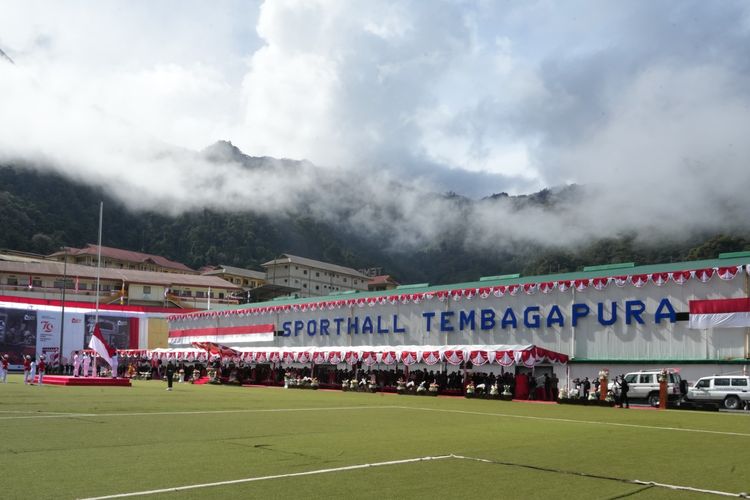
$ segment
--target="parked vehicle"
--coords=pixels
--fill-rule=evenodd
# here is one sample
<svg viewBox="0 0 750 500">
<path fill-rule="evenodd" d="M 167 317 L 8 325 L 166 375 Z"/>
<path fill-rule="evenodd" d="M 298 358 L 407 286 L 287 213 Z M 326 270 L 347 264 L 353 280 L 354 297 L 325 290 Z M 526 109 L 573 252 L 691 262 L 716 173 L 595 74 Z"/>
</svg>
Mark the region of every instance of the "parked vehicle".
<svg viewBox="0 0 750 500">
<path fill-rule="evenodd" d="M 643 371 L 627 373 L 624 377 L 627 382 L 629 387 L 628 396 L 630 400 L 646 400 L 650 405 L 655 407 L 659 405 L 659 386 L 658 377 L 662 370 L 648 370 Z M 681 387 L 682 385 L 682 379 L 679 373 L 671 370 L 668 373 L 667 393 L 669 401 L 677 401 L 681 399 L 682 395 Z M 613 391 L 614 394 L 619 396 L 619 383 L 613 381 L 608 386 L 609 390 Z"/>
<path fill-rule="evenodd" d="M 723 376 L 716 376 L 704 377 L 698 380 L 693 387 L 690 388 L 686 396 L 686 400 L 699 403 L 714 403 L 723 405 L 724 408 L 734 410 L 742 408 L 750 402 L 750 377 L 746 376 L 734 376 L 727 375 Z"/>
</svg>

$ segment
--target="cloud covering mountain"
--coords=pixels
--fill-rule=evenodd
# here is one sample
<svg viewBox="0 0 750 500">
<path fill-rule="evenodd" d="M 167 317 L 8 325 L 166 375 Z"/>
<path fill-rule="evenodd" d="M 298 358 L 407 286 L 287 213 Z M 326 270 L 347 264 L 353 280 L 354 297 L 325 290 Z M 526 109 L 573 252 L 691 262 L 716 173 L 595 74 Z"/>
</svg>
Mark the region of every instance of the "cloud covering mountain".
<svg viewBox="0 0 750 500">
<path fill-rule="evenodd" d="M 176 2 L 50 2 L 10 0 L 0 18 L 0 47 L 16 64 L 0 60 L 0 161 L 29 163 L 63 172 L 72 178 L 103 186 L 135 208 L 181 211 L 204 207 L 263 212 L 302 210 L 372 232 L 387 230 L 392 245 L 419 246 L 447 233 L 460 234 L 469 245 L 491 246 L 521 240 L 567 243 L 634 230 L 647 237 L 657 234 L 675 237 L 696 230 L 746 228 L 750 116 L 750 9 L 745 2 L 707 2 L 602 4 L 595 2 L 375 2 L 360 1 Z M 586 186 L 581 198 L 551 210 L 534 206 L 521 209 L 501 197 L 464 207 L 433 193 L 451 191 L 477 198 L 498 192 L 522 193 L 572 183 Z M 259 169 L 234 160 L 216 161 L 196 152 L 215 139 L 227 139 L 252 156 L 310 160 L 288 169 L 268 158 Z"/>
</svg>

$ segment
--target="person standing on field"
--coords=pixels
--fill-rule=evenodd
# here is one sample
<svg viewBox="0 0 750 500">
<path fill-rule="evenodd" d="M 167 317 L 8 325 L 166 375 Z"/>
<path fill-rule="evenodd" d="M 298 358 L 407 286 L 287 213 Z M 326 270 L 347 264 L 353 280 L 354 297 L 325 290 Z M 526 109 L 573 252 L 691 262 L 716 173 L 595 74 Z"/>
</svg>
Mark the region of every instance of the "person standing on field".
<svg viewBox="0 0 750 500">
<path fill-rule="evenodd" d="M 37 367 L 36 362 L 34 359 L 30 359 L 29 383 L 29 385 L 33 385 L 36 374 Z"/>
<path fill-rule="evenodd" d="M 41 355 L 37 364 L 37 372 L 39 377 L 38 380 L 38 384 L 39 386 L 43 385 L 43 378 L 45 374 L 46 368 L 46 366 L 45 355 Z"/>
<path fill-rule="evenodd" d="M 629 385 L 623 374 L 620 383 L 620 391 L 621 397 L 620 404 L 621 408 L 629 408 L 629 401 L 628 397 Z"/>
<path fill-rule="evenodd" d="M 29 355 L 26 355 L 23 360 L 24 378 L 24 384 L 29 385 L 33 380 L 31 374 L 31 359 Z"/>
<path fill-rule="evenodd" d="M 4 354 L 0 360 L 0 378 L 2 379 L 2 383 L 7 383 L 7 376 L 9 368 L 9 358 L 7 354 Z"/>
<path fill-rule="evenodd" d="M 169 361 L 166 368 L 166 374 L 168 386 L 166 390 L 168 391 L 172 391 L 173 379 L 174 374 L 175 370 L 175 367 L 171 359 Z"/>
<path fill-rule="evenodd" d="M 118 373 L 119 361 L 118 356 L 116 351 L 111 357 L 111 374 L 112 378 L 117 378 Z"/>
<path fill-rule="evenodd" d="M 89 376 L 89 372 L 91 360 L 91 358 L 88 353 L 84 353 L 83 362 L 83 374 L 84 378 Z"/>
<path fill-rule="evenodd" d="M 80 369 L 81 361 L 79 354 L 79 351 L 75 351 L 73 359 L 73 375 L 74 377 L 78 377 Z"/>
</svg>

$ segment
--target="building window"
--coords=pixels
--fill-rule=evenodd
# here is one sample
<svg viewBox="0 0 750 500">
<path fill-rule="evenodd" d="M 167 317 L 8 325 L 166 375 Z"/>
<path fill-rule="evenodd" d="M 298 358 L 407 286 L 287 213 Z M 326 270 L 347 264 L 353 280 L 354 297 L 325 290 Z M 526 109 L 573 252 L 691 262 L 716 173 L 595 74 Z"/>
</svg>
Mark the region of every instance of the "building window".
<svg viewBox="0 0 750 500">
<path fill-rule="evenodd" d="M 347 283 L 347 279 L 345 276 L 343 279 L 344 284 L 345 283 Z"/>
<path fill-rule="evenodd" d="M 219 295 L 219 299 L 224 299 L 225 295 L 223 292 L 220 292 Z"/>
<path fill-rule="evenodd" d="M 150 294 L 151 292 L 151 287 L 149 286 L 143 286 L 143 293 L 146 294 Z"/>
<path fill-rule="evenodd" d="M 320 288 L 319 285 L 316 285 L 315 288 L 317 290 L 321 289 Z"/>
<path fill-rule="evenodd" d="M 304 283 L 303 286 L 303 288 L 307 288 L 307 283 Z"/>
<path fill-rule="evenodd" d="M 18 281 L 17 277 L 13 276 L 9 276 L 7 279 L 7 285 L 12 286 L 16 286 L 18 285 Z"/>
<path fill-rule="evenodd" d="M 205 292 L 201 291 L 196 291 L 196 295 L 195 293 L 196 298 L 204 298 L 205 296 Z"/>
<path fill-rule="evenodd" d="M 320 277 L 320 273 L 318 272 L 315 273 L 316 277 Z"/>
<path fill-rule="evenodd" d="M 32 286 L 35 287 L 43 287 L 41 278 L 37 277 L 34 277 L 32 281 Z"/>
<path fill-rule="evenodd" d="M 288 279 L 285 278 L 284 281 L 284 283 L 288 283 Z"/>
<path fill-rule="evenodd" d="M 54 288 L 62 289 L 64 285 L 66 289 L 73 289 L 74 287 L 74 283 L 72 279 L 67 279 L 64 283 L 62 279 L 56 279 L 54 282 Z"/>
<path fill-rule="evenodd" d="M 303 269 L 303 275 L 307 275 L 308 273 L 309 272 L 305 269 L 304 271 Z"/>
<path fill-rule="evenodd" d="M 187 297 L 191 297 L 192 295 L 192 291 L 190 290 L 183 290 L 182 292 L 182 296 Z"/>
</svg>

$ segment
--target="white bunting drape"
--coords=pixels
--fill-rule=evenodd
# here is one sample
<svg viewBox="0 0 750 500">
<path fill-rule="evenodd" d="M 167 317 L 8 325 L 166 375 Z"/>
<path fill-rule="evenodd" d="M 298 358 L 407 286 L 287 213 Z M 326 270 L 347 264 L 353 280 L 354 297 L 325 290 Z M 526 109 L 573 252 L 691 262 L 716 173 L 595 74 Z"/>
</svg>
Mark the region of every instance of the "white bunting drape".
<svg viewBox="0 0 750 500">
<path fill-rule="evenodd" d="M 543 363 L 565 364 L 569 361 L 567 355 L 532 345 L 472 345 L 450 346 L 409 346 L 314 347 L 299 347 L 237 348 L 238 358 L 248 363 L 262 364 L 266 363 L 299 364 L 325 364 L 336 365 L 344 363 L 352 366 L 361 361 L 364 366 L 373 366 L 379 364 L 390 366 L 401 364 L 408 366 L 422 364 L 430 366 L 443 361 L 456 367 L 467 361 L 476 366 L 494 363 L 503 366 L 515 364 L 531 367 Z M 138 351 L 143 357 L 167 360 L 204 361 L 210 358 L 205 350 L 197 349 L 155 349 Z"/>
</svg>

